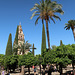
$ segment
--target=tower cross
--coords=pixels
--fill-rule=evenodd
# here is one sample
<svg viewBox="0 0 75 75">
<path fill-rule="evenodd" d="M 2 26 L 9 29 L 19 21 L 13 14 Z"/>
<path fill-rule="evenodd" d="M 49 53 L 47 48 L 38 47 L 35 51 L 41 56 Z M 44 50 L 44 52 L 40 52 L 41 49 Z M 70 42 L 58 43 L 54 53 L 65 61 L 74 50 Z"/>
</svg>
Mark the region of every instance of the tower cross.
<svg viewBox="0 0 75 75">
<path fill-rule="evenodd" d="M 19 25 L 21 25 L 21 22 L 19 22 Z"/>
<path fill-rule="evenodd" d="M 29 49 L 32 49 L 32 54 L 35 55 L 34 50 L 37 48 L 34 47 L 34 43 L 32 48 Z"/>
</svg>

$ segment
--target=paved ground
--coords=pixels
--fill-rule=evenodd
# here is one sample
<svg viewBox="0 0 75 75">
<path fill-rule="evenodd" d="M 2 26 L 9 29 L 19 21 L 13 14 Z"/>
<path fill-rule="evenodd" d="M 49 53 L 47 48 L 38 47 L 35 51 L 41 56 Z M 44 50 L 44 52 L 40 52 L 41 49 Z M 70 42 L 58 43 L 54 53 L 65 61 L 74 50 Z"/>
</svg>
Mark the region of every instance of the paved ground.
<svg viewBox="0 0 75 75">
<path fill-rule="evenodd" d="M 64 69 L 63 67 L 63 73 L 65 73 L 68 71 L 68 72 L 71 71 L 72 71 L 72 67 L 70 66 L 66 66 L 68 67 Z M 52 75 L 60 75 L 59 72 L 52 72 Z M 20 73 L 11 73 L 13 74 L 9 74 L 12 75 L 23 75 Z M 32 68 L 30 73 L 32 74 L 30 75 L 34 75 L 33 69 Z M 39 69 L 38 68 L 36 74 L 39 75 L 41 75 L 37 73 L 39 73 Z M 28 75 L 28 72 L 26 72 L 25 75 Z M 44 74 L 47 75 L 49 74 Z M 25 70 L 27 70 L 26 68 Z M 64 75 L 65 75 L 66 74 L 64 74 Z"/>
<path fill-rule="evenodd" d="M 72 67 L 71 66 L 67 66 L 67 68 L 63 68 L 63 73 L 64 73 L 71 71 L 72 71 Z M 20 73 L 10 73 L 10 75 L 23 75 Z M 52 75 L 60 75 L 59 72 L 52 72 Z M 34 75 L 33 69 L 31 67 L 30 72 L 31 70 L 30 74 L 33 75 Z M 39 66 L 36 73 L 37 75 L 41 75 L 39 73 Z M 25 70 L 26 71 L 25 75 L 28 75 L 28 71 L 27 73 L 28 69 L 26 67 Z M 49 74 L 44 74 L 47 75 Z M 65 75 L 66 74 L 64 74 L 64 75 Z"/>
</svg>

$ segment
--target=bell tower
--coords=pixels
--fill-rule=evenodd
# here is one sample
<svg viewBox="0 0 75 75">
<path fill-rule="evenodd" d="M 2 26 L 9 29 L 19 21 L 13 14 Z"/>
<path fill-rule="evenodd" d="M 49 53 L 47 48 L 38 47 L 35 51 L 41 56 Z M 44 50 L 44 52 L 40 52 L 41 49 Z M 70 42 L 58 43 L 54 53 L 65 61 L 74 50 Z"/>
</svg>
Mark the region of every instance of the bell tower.
<svg viewBox="0 0 75 75">
<path fill-rule="evenodd" d="M 20 44 L 23 44 L 25 40 L 24 41 L 24 36 L 23 31 L 21 26 L 21 22 L 18 27 L 18 45 L 21 46 Z M 17 53 L 18 55 L 22 55 L 22 52 L 20 48 L 18 48 L 18 52 Z"/>
</svg>

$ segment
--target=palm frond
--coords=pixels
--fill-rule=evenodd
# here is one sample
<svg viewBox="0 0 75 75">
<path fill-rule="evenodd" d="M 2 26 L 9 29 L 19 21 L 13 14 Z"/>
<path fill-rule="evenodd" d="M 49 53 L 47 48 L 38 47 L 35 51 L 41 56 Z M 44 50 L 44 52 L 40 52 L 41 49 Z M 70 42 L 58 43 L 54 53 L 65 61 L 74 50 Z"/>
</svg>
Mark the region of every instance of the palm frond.
<svg viewBox="0 0 75 75">
<path fill-rule="evenodd" d="M 51 17 L 49 18 L 55 23 L 54 19 Z"/>
<path fill-rule="evenodd" d="M 34 11 L 34 12 L 31 17 L 30 19 L 31 19 L 35 16 L 40 15 L 35 13 L 39 13 L 39 11 Z"/>
<path fill-rule="evenodd" d="M 62 14 L 60 15 L 64 14 L 64 11 L 62 9 L 56 9 L 55 12 Z"/>
<path fill-rule="evenodd" d="M 36 3 L 33 8 L 30 9 L 30 11 L 37 10 L 41 9 L 41 2 L 40 5 Z"/>
<path fill-rule="evenodd" d="M 68 27 L 66 26 L 65 26 L 64 29 Z"/>
<path fill-rule="evenodd" d="M 64 29 L 69 30 L 71 28 L 70 24 L 67 24 L 66 22 Z"/>
<path fill-rule="evenodd" d="M 34 7 L 29 10 L 32 11 L 36 9 L 36 7 Z"/>
<path fill-rule="evenodd" d="M 66 26 L 65 25 L 64 29 L 69 30 L 71 28 Z"/>
<path fill-rule="evenodd" d="M 35 24 L 35 25 L 38 24 L 38 20 L 40 19 L 40 16 L 36 19 Z"/>
<path fill-rule="evenodd" d="M 38 16 L 40 14 L 36 14 L 34 15 L 33 15 L 29 18 L 31 19 L 35 16 Z"/>
<path fill-rule="evenodd" d="M 41 9 L 41 2 L 40 5 L 36 3 L 34 6 L 35 7 L 39 9 Z"/>
<path fill-rule="evenodd" d="M 48 21 L 50 24 L 50 19 Z"/>
<path fill-rule="evenodd" d="M 53 15 L 53 17 L 60 20 L 61 21 L 60 17 L 56 15 Z"/>
<path fill-rule="evenodd" d="M 56 5 L 56 1 L 54 1 L 50 3 L 49 2 L 48 7 L 50 7 L 51 9 L 55 9 L 57 4 Z"/>
<path fill-rule="evenodd" d="M 42 4 L 44 5 L 44 0 L 42 0 Z"/>
<path fill-rule="evenodd" d="M 35 3 L 34 7 L 35 5 L 36 7 L 40 5 L 36 3 Z"/>
<path fill-rule="evenodd" d="M 70 24 L 65 23 L 65 26 L 68 26 Z"/>
<path fill-rule="evenodd" d="M 58 2 L 54 1 L 49 4 L 49 5 L 52 9 L 53 10 L 61 9 L 62 7 L 62 5 L 61 4 L 57 4 L 57 3 Z"/>
<path fill-rule="evenodd" d="M 31 20 L 33 17 L 36 16 L 36 13 L 37 15 L 41 16 L 36 19 L 35 24 L 36 25 L 38 23 L 38 19 L 43 16 L 43 18 L 41 18 L 45 20 L 47 17 L 44 16 L 48 16 L 48 22 L 51 22 L 49 21 L 49 17 L 55 23 L 55 21 L 54 21 L 53 16 L 54 18 L 61 20 L 57 15 L 54 15 L 56 12 L 61 14 L 65 13 L 62 11 L 61 7 L 62 8 L 62 5 L 61 4 L 57 4 L 57 2 L 56 1 L 51 1 L 51 0 L 42 0 L 40 1 L 40 4 L 38 4 L 36 3 L 33 8 L 31 9 L 31 12 L 32 10 L 37 10 L 32 14 L 32 16 L 31 16 Z M 36 11 L 38 11 L 37 13 Z M 38 14 L 38 13 L 40 13 Z M 43 13 L 42 12 L 43 12 Z M 42 14 L 41 13 L 42 13 Z M 41 15 L 40 15 L 41 14 Z"/>
<path fill-rule="evenodd" d="M 59 9 L 63 7 L 62 6 L 61 4 L 57 4 L 56 7 L 57 8 Z"/>
</svg>

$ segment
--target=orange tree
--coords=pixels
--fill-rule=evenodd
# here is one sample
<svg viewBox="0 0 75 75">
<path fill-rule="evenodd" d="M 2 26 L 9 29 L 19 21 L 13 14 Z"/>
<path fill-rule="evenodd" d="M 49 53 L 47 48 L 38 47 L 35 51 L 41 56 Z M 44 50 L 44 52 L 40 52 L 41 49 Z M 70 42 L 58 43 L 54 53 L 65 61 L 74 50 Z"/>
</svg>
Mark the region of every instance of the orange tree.
<svg viewBox="0 0 75 75">
<path fill-rule="evenodd" d="M 7 71 L 11 70 L 9 71 L 11 71 L 12 68 L 14 72 L 18 65 L 18 56 L 16 55 L 11 55 L 9 56 L 5 56 L 4 61 L 4 66 Z"/>
<path fill-rule="evenodd" d="M 30 75 L 30 67 L 35 64 L 36 59 L 32 53 L 28 53 L 27 55 L 25 54 L 21 56 L 19 56 L 19 61 L 18 62 L 19 66 L 24 66 L 24 65 L 29 68 L 28 69 L 29 75 Z"/>
<path fill-rule="evenodd" d="M 6 55 L 0 54 L 0 66 L 4 66 L 4 56 Z"/>
<path fill-rule="evenodd" d="M 55 50 L 51 50 L 45 55 L 45 59 L 46 63 L 54 64 L 58 64 L 60 68 L 59 71 L 60 71 L 60 75 L 63 73 L 63 69 L 61 68 L 68 66 L 66 65 L 71 64 L 72 61 L 69 57 L 69 56 L 73 50 L 71 46 L 69 45 L 61 45 L 63 46 L 58 46 Z M 48 74 L 50 75 L 50 73 Z"/>
</svg>

